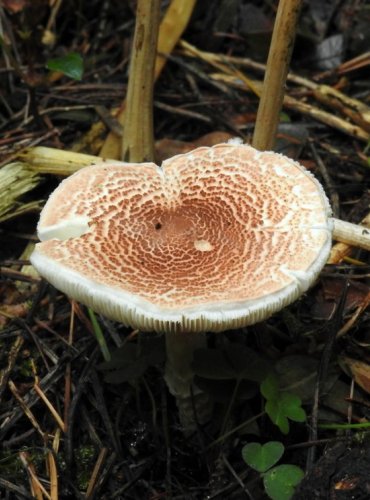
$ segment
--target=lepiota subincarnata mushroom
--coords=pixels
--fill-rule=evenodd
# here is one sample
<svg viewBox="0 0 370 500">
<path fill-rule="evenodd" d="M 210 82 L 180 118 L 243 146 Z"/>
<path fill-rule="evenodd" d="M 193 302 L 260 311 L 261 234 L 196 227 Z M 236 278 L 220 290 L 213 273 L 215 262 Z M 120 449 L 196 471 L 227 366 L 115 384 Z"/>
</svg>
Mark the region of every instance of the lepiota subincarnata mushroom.
<svg viewBox="0 0 370 500">
<path fill-rule="evenodd" d="M 333 226 L 329 204 L 321 185 L 309 172 L 293 160 L 273 152 L 260 152 L 247 145 L 233 144 L 220 144 L 211 148 L 203 147 L 167 160 L 159 167 L 154 164 L 104 163 L 84 168 L 63 181 L 51 195 L 41 213 L 38 230 L 40 240 L 30 259 L 37 271 L 59 290 L 108 317 L 140 330 L 167 333 L 168 362 L 166 378 L 172 393 L 179 398 L 189 398 L 192 375 L 189 370 L 193 349 L 203 342 L 196 332 L 219 331 L 233 329 L 261 321 L 295 300 L 314 282 L 330 253 Z"/>
</svg>

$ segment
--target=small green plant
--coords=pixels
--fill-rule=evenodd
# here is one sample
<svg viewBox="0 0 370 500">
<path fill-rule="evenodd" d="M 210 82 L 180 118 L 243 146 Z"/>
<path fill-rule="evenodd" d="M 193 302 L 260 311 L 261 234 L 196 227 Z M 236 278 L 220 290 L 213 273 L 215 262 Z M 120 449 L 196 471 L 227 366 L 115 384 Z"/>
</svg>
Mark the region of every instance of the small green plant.
<svg viewBox="0 0 370 500">
<path fill-rule="evenodd" d="M 302 407 L 302 402 L 299 397 L 291 393 L 285 391 L 281 391 L 278 384 L 278 381 L 274 375 L 269 375 L 262 383 L 260 387 L 261 393 L 266 400 L 265 406 L 265 410 L 273 423 L 279 427 L 280 431 L 284 434 L 289 434 L 289 420 L 297 422 L 305 422 L 306 418 L 305 410 Z"/>
<path fill-rule="evenodd" d="M 80 54 L 72 52 L 64 56 L 48 60 L 46 65 L 49 70 L 59 72 L 73 79 L 77 80 L 81 80 L 83 75 L 83 60 Z"/>
<path fill-rule="evenodd" d="M 246 444 L 242 450 L 242 456 L 246 464 L 261 474 L 266 494 L 273 500 L 288 500 L 293 496 L 295 488 L 300 482 L 304 475 L 303 471 L 298 466 L 286 464 L 274 466 L 280 459 L 284 452 L 284 447 L 281 442 L 271 441 L 263 445 L 254 442 Z"/>
</svg>

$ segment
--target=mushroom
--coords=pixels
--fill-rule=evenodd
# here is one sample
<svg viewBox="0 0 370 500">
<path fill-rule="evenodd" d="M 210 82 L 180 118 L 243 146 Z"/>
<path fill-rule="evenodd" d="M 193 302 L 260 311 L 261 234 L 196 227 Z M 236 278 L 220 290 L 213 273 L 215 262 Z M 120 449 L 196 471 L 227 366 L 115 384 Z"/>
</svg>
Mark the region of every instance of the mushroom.
<svg viewBox="0 0 370 500">
<path fill-rule="evenodd" d="M 40 242 L 36 246 L 30 260 L 40 274 L 59 290 L 108 317 L 140 330 L 166 333 L 167 360 L 165 377 L 171 392 L 176 396 L 180 411 L 184 415 L 188 412 L 192 381 L 191 361 L 194 349 L 204 344 L 204 331 L 217 332 L 241 327 L 261 321 L 295 300 L 313 283 L 328 258 L 331 246 L 332 228 L 331 211 L 322 187 L 312 175 L 295 161 L 273 152 L 260 152 L 248 145 L 220 144 L 213 147 L 202 147 L 167 160 L 159 167 L 154 164 L 104 163 L 83 168 L 62 182 L 51 195 L 42 211 L 38 227 Z"/>
</svg>

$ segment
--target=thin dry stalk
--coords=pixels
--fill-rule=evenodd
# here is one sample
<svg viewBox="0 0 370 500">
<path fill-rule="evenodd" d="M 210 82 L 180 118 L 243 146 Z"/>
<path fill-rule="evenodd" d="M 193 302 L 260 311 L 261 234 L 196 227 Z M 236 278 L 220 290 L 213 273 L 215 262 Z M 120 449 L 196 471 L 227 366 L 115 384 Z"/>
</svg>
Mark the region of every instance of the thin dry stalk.
<svg viewBox="0 0 370 500">
<path fill-rule="evenodd" d="M 327 263 L 334 264 L 338 264 L 346 257 L 350 254 L 352 250 L 352 246 L 355 246 L 354 242 L 349 242 L 347 237 L 347 242 L 343 242 L 340 238 L 340 234 L 336 236 L 339 243 L 337 243 L 332 247 L 330 256 Z M 362 234 L 361 235 L 363 238 L 365 230 L 367 233 L 367 235 L 370 235 L 370 211 L 362 220 L 360 225 L 356 225 L 357 228 L 360 228 Z"/>
<path fill-rule="evenodd" d="M 342 74 L 356 70 L 370 65 L 370 51 L 369 51 L 353 58 L 352 59 L 341 64 L 337 70 L 338 74 Z"/>
<path fill-rule="evenodd" d="M 58 490 L 58 475 L 57 468 L 54 456 L 53 456 L 52 452 L 49 451 L 47 455 L 47 463 L 49 472 L 50 484 L 50 496 L 51 500 L 57 500 L 59 499 Z"/>
<path fill-rule="evenodd" d="M 31 491 L 34 499 L 35 498 L 38 500 L 43 500 L 45 495 L 48 500 L 52 500 L 50 496 L 41 483 L 37 476 L 35 467 L 31 461 L 29 454 L 26 452 L 20 452 L 19 457 L 22 463 L 26 469 L 29 477 Z"/>
<path fill-rule="evenodd" d="M 159 26 L 160 0 L 138 0 L 136 15 L 136 21 L 131 60 L 125 112 L 125 125 L 123 135 L 121 157 L 124 161 L 139 162 L 154 160 L 153 104 L 154 69 Z"/>
<path fill-rule="evenodd" d="M 100 452 L 96 462 L 87 488 L 85 497 L 87 500 L 92 498 L 94 494 L 94 489 L 97 483 L 100 471 L 106 459 L 108 452 L 108 448 L 102 448 Z"/>
<path fill-rule="evenodd" d="M 317 107 L 298 100 L 290 96 L 286 95 L 284 98 L 284 106 L 304 114 L 308 115 L 313 118 L 324 123 L 329 126 L 341 131 L 357 139 L 367 142 L 370 140 L 370 134 L 360 127 L 344 119 L 321 109 Z"/>
<path fill-rule="evenodd" d="M 58 453 L 61 441 L 61 430 L 58 428 L 57 428 L 54 435 L 52 445 L 53 452 L 56 454 Z"/>
<path fill-rule="evenodd" d="M 2 397 L 7 385 L 8 379 L 14 367 L 18 357 L 20 351 L 23 345 L 24 341 L 23 335 L 19 334 L 16 338 L 11 347 L 8 355 L 7 366 L 0 371 L 0 402 L 1 404 Z"/>
<path fill-rule="evenodd" d="M 63 421 L 54 407 L 46 395 L 39 386 L 37 382 L 37 380 L 34 385 L 34 389 L 37 394 L 47 407 L 52 415 L 54 419 L 63 432 L 65 432 L 65 426 Z"/>
<path fill-rule="evenodd" d="M 14 383 L 10 380 L 8 384 L 10 390 L 22 409 L 24 413 L 30 421 L 31 423 L 38 432 L 44 441 L 46 441 L 46 434 L 43 432 L 34 415 L 23 399 Z"/>
<path fill-rule="evenodd" d="M 196 0 L 172 0 L 161 22 L 158 37 L 158 51 L 154 73 L 154 82 L 158 78 L 167 60 L 163 55 L 170 54 L 187 26 L 194 8 Z M 100 152 L 101 156 L 120 159 L 121 138 L 111 131 L 108 136 Z M 100 122 L 93 126 L 83 142 L 84 148 L 93 142 L 101 130 Z M 125 100 L 117 116 L 118 122 L 123 126 L 125 122 Z"/>
<path fill-rule="evenodd" d="M 345 116 L 346 116 L 366 131 L 370 133 L 370 107 L 357 99 L 349 97 L 336 89 L 326 85 L 320 85 L 313 92 L 316 99 L 328 106 L 341 112 Z"/>
<path fill-rule="evenodd" d="M 0 168 L 0 222 L 4 221 L 19 214 L 31 209 L 32 210 L 39 208 L 41 202 L 35 201 L 24 204 L 20 203 L 20 197 L 35 188 L 40 183 L 40 178 L 37 173 L 33 171 L 24 164 L 19 162 L 14 162 Z"/>
<path fill-rule="evenodd" d="M 338 90 L 324 85 L 320 85 L 308 79 L 288 72 L 287 80 L 312 91 L 312 96 L 319 101 L 342 113 L 344 118 L 328 112 L 306 102 L 303 102 L 288 95 L 284 95 L 283 106 L 306 115 L 346 134 L 367 142 L 370 140 L 369 128 L 370 120 L 370 108 L 363 102 L 347 96 Z M 256 96 L 260 97 L 262 92 L 262 82 L 248 77 L 234 66 L 239 66 L 262 72 L 266 71 L 266 66 L 249 59 L 216 54 L 200 50 L 187 42 L 181 40 L 180 45 L 185 56 L 200 58 L 223 73 L 210 75 L 213 80 L 220 81 L 238 88 L 244 88 L 252 91 Z M 349 117 L 353 122 L 349 121 Z"/>
<path fill-rule="evenodd" d="M 72 386 L 72 370 L 71 363 L 69 360 L 66 365 L 65 376 L 64 399 L 64 416 L 65 430 L 67 433 L 68 420 L 68 416 L 70 407 Z M 73 344 L 74 333 L 75 321 L 75 313 L 74 300 L 71 303 L 71 309 L 69 329 L 68 343 L 71 347 Z"/>
<path fill-rule="evenodd" d="M 334 218 L 334 224 L 333 239 L 354 246 L 370 251 L 370 230 L 363 226 L 340 220 Z"/>
<path fill-rule="evenodd" d="M 19 159 L 27 163 L 30 169 L 38 173 L 49 174 L 61 176 L 69 176 L 81 168 L 105 161 L 103 157 L 94 156 L 70 151 L 65 151 L 53 148 L 38 146 L 23 151 L 18 155 Z"/>
<path fill-rule="evenodd" d="M 295 37 L 297 21 L 301 6 L 303 0 L 280 0 L 276 17 L 267 64 L 267 66 L 262 93 L 257 115 L 252 145 L 261 151 L 270 150 L 274 148 L 280 113 L 284 96 L 285 84 L 291 57 Z"/>
<path fill-rule="evenodd" d="M 367 310 L 370 303 L 370 294 L 369 292 L 363 300 L 361 305 L 357 307 L 354 313 L 346 322 L 340 329 L 337 333 L 337 338 L 344 337 L 342 336 L 346 335 L 351 328 L 354 327 L 361 315 Z"/>
</svg>

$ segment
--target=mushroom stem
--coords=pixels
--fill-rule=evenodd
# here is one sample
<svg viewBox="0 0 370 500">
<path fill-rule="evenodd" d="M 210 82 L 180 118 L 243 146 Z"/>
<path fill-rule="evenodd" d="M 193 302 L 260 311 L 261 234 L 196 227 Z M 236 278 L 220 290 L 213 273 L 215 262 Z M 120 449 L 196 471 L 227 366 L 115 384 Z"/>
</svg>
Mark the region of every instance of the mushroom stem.
<svg viewBox="0 0 370 500">
<path fill-rule="evenodd" d="M 334 240 L 364 249 L 370 251 L 370 230 L 364 226 L 359 225 L 333 218 L 333 223 L 334 221 L 333 238 Z"/>
<path fill-rule="evenodd" d="M 193 358 L 193 354 L 195 350 L 206 346 L 206 337 L 204 333 L 198 333 L 180 332 L 174 333 L 168 332 L 166 335 L 166 348 L 167 354 L 165 372 L 165 379 L 170 392 L 175 397 L 179 412 L 180 422 L 185 432 L 189 432 L 194 431 L 197 423 L 203 424 L 209 420 L 212 412 L 212 406 L 208 396 L 195 386 L 193 382 L 194 374 L 191 366 Z"/>
</svg>

